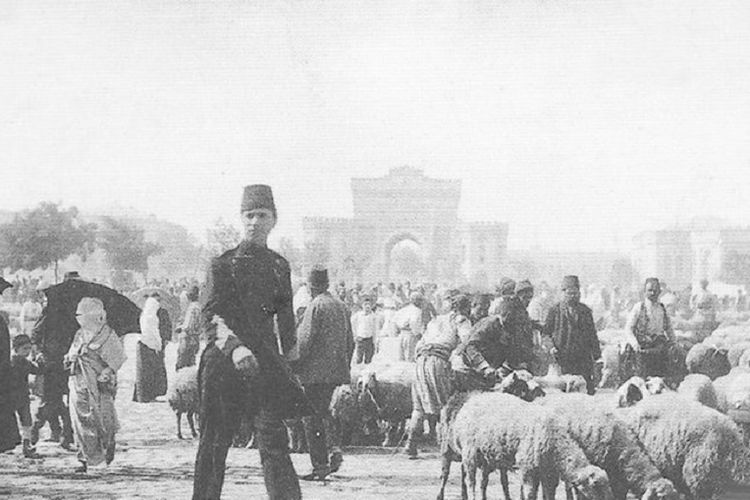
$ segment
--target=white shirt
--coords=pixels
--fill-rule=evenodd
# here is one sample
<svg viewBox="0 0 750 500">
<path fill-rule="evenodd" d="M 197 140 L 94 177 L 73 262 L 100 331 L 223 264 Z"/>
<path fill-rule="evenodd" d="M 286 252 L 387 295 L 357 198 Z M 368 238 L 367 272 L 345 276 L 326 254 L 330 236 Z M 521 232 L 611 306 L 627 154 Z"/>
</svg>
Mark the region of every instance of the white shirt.
<svg viewBox="0 0 750 500">
<path fill-rule="evenodd" d="M 376 335 L 379 325 L 379 318 L 374 312 L 366 313 L 363 311 L 358 311 L 353 314 L 351 319 L 353 335 L 355 339 L 363 339 L 372 338 Z"/>
<path fill-rule="evenodd" d="M 410 304 L 398 310 L 394 315 L 393 320 L 400 333 L 403 332 L 411 332 L 412 335 L 419 335 L 421 336 L 424 330 L 424 326 L 422 323 L 422 313 L 421 309 L 413 304 Z"/>
</svg>

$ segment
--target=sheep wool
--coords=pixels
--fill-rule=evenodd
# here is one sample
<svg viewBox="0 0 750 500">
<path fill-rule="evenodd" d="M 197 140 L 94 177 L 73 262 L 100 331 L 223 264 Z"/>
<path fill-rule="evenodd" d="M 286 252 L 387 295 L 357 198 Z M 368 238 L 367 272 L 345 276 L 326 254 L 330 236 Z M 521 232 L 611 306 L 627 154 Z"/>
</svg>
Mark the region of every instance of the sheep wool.
<svg viewBox="0 0 750 500">
<path fill-rule="evenodd" d="M 630 490 L 640 498 L 664 500 L 678 500 L 678 494 L 672 482 L 662 477 L 659 471 L 644 452 L 626 425 L 618 419 L 613 410 L 602 405 L 600 400 L 583 394 L 553 394 L 536 401 L 553 410 L 555 414 L 563 423 L 570 436 L 577 442 L 590 462 L 606 471 L 616 500 L 625 500 Z M 583 413 L 587 418 L 580 418 Z"/>
<path fill-rule="evenodd" d="M 708 499 L 721 494 L 731 483 L 743 483 L 749 479 L 750 454 L 743 444 L 739 429 L 731 419 L 717 411 L 675 394 L 663 394 L 644 399 L 631 408 L 618 410 L 618 416 L 624 419 L 639 441 L 652 461 L 664 476 L 672 481 L 679 491 L 696 499 Z"/>
<path fill-rule="evenodd" d="M 177 437 L 182 440 L 181 425 L 181 418 L 183 413 L 187 414 L 187 418 L 193 437 L 197 436 L 193 421 L 193 415 L 199 411 L 198 376 L 198 366 L 190 366 L 179 369 L 176 373 L 173 384 L 168 388 L 167 399 L 172 410 L 176 413 L 177 421 Z"/>
<path fill-rule="evenodd" d="M 518 468 L 529 498 L 535 498 L 540 484 L 545 498 L 554 499 L 554 493 L 560 478 L 571 484 L 588 498 L 607 499 L 613 498 L 607 477 L 603 470 L 590 464 L 582 450 L 569 436 L 551 410 L 535 404 L 526 402 L 512 395 L 491 392 L 471 394 L 456 413 L 448 437 L 451 448 L 461 455 L 461 460 L 465 475 L 465 484 L 470 494 L 475 495 L 476 473 L 478 467 L 482 469 L 482 496 L 485 497 L 486 479 L 491 471 L 500 470 L 502 475 L 513 466 Z M 507 479 L 503 483 L 504 493 L 508 496 Z"/>
</svg>

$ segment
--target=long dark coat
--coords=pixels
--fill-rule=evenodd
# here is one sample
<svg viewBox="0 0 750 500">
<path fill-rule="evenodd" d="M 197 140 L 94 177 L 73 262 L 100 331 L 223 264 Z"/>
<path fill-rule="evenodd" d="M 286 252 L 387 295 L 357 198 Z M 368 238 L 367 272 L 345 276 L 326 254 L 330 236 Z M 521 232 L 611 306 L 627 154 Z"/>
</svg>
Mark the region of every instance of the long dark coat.
<svg viewBox="0 0 750 500">
<path fill-rule="evenodd" d="M 601 357 L 601 352 L 591 309 L 584 304 L 578 303 L 570 307 L 562 303 L 557 303 L 549 311 L 545 325 L 545 334 L 551 336 L 554 346 L 558 350 L 557 359 L 564 373 L 572 373 L 589 374 L 593 368 L 595 360 Z"/>
<path fill-rule="evenodd" d="M 0 453 L 14 448 L 21 442 L 11 396 L 14 388 L 10 384 L 11 380 L 10 343 L 10 336 L 7 324 L 3 316 L 0 314 Z"/>
<path fill-rule="evenodd" d="M 286 360 L 279 352 L 279 343 L 283 352 L 289 352 L 296 343 L 295 320 L 292 304 L 291 276 L 288 262 L 282 256 L 267 248 L 244 243 L 212 260 L 207 277 L 205 301 L 202 311 L 207 324 L 217 315 L 236 334 L 239 340 L 252 351 L 259 363 L 262 379 L 258 396 L 263 405 L 268 404 L 284 418 L 296 416 L 310 411 L 304 392 L 294 376 Z M 274 322 L 278 328 L 279 342 L 274 330 Z"/>
<path fill-rule="evenodd" d="M 354 344 L 349 312 L 347 306 L 329 293 L 325 292 L 317 295 L 306 309 L 297 333 L 298 337 L 299 359 L 293 367 L 302 384 L 331 384 L 335 386 L 351 382 L 350 363 L 354 348 Z"/>
</svg>

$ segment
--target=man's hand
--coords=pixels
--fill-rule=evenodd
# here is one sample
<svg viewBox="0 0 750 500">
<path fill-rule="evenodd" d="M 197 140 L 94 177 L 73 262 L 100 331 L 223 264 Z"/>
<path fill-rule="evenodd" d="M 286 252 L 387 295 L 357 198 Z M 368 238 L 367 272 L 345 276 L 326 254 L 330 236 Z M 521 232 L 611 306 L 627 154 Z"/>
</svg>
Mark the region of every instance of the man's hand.
<svg viewBox="0 0 750 500">
<path fill-rule="evenodd" d="M 239 346 L 232 351 L 232 360 L 236 369 L 241 372 L 243 376 L 251 377 L 257 374 L 259 370 L 258 362 L 252 352 L 246 346 Z"/>
</svg>

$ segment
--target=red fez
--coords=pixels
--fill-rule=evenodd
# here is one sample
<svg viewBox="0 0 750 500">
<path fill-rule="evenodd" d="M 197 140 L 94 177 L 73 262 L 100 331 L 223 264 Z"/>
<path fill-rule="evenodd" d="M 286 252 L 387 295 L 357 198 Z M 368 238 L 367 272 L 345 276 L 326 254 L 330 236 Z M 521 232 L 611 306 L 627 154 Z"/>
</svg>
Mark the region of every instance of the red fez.
<svg viewBox="0 0 750 500">
<path fill-rule="evenodd" d="M 322 289 L 327 289 L 329 285 L 329 281 L 327 269 L 323 268 L 313 268 L 310 273 L 308 277 L 308 282 L 311 288 Z"/>
</svg>

